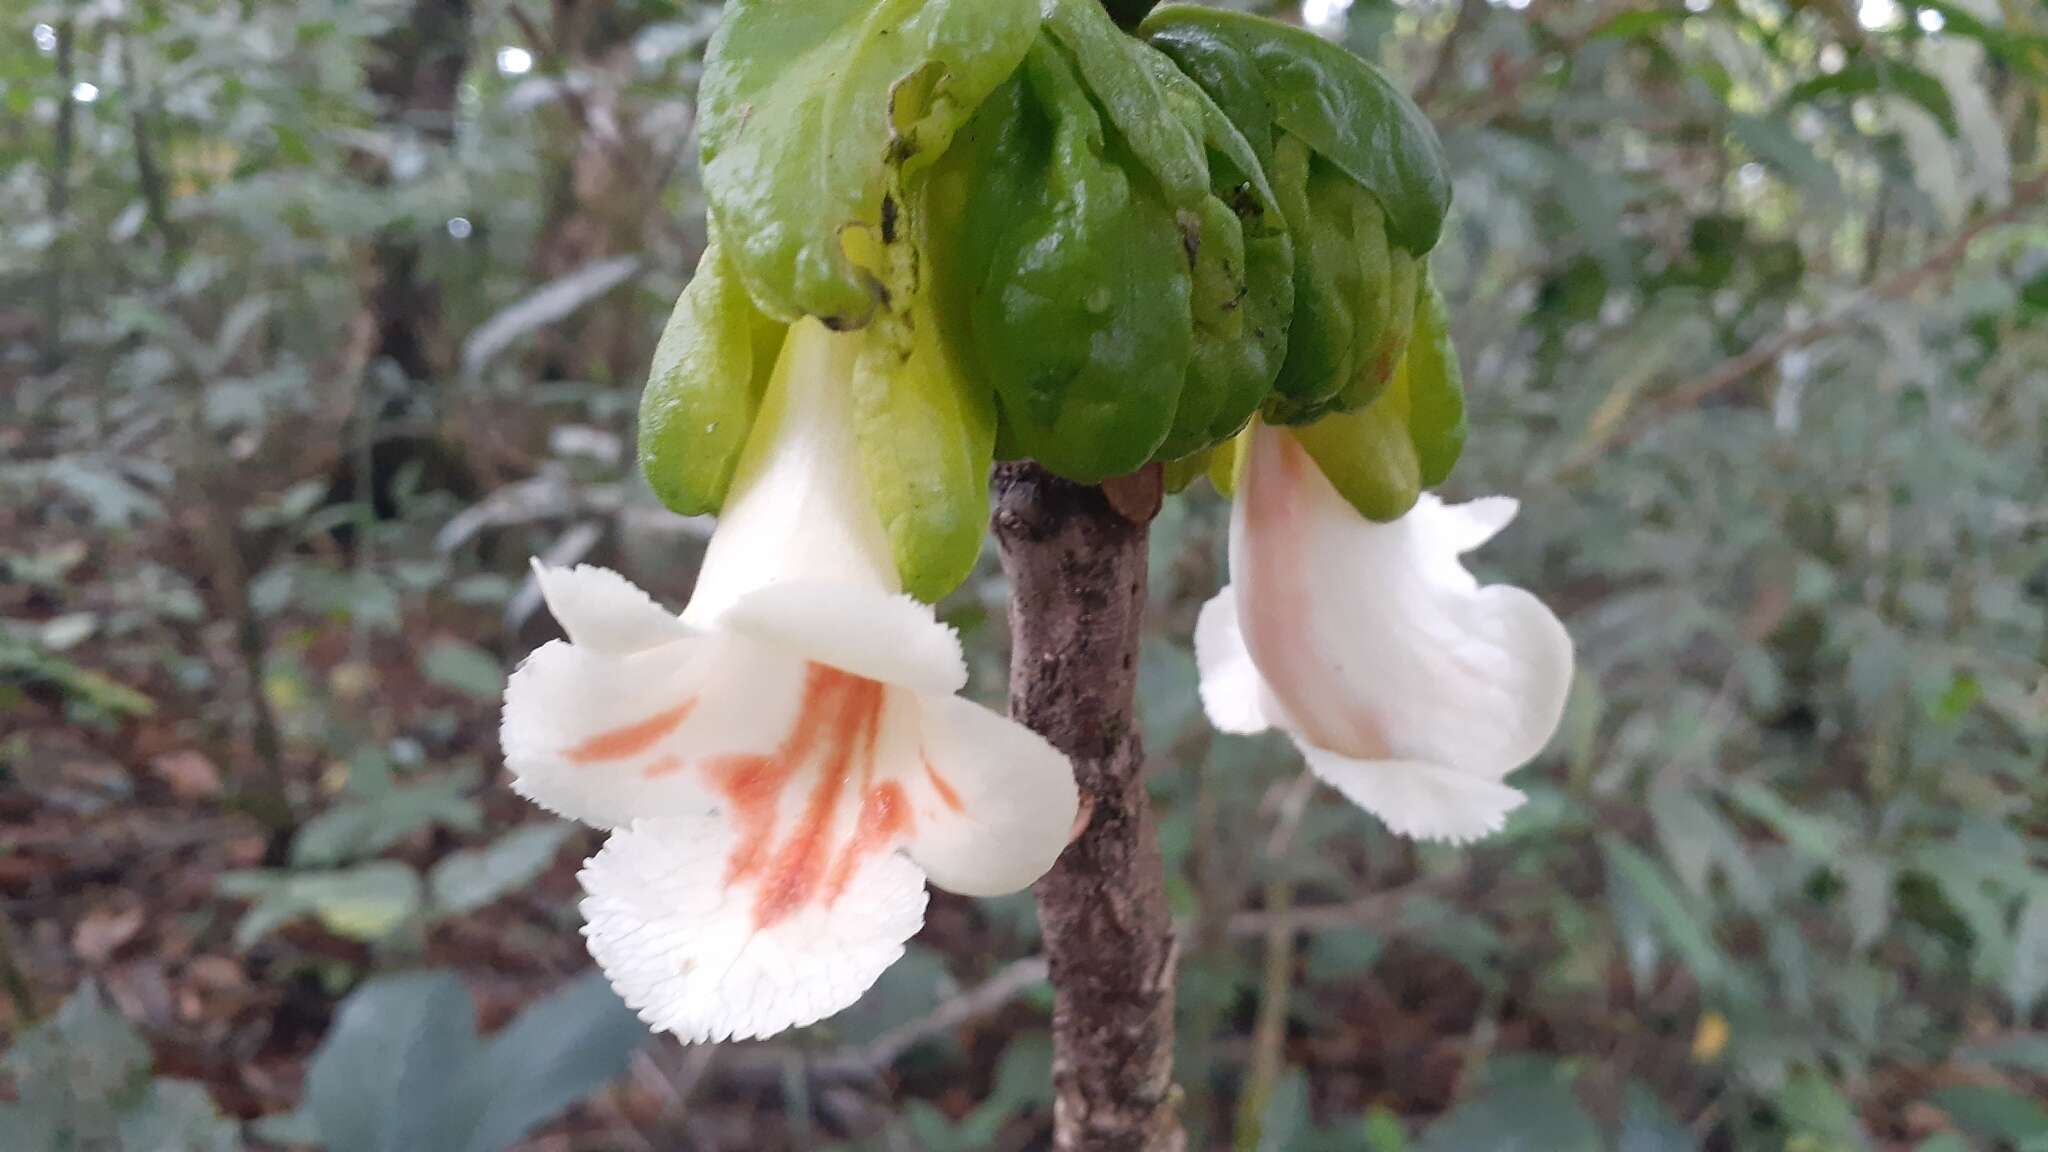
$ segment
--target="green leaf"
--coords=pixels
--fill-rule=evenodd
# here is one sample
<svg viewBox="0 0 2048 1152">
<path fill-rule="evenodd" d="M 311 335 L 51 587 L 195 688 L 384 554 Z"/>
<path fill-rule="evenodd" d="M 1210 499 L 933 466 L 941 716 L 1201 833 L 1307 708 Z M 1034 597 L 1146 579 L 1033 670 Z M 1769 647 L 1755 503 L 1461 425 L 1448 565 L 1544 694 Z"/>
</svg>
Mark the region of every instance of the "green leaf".
<svg viewBox="0 0 2048 1152">
<path fill-rule="evenodd" d="M 442 915 L 462 915 L 476 910 L 532 882 L 546 870 L 571 829 L 566 823 L 535 823 L 511 831 L 484 848 L 453 853 L 437 863 L 428 876 L 435 913 Z"/>
<path fill-rule="evenodd" d="M 1780 108 L 1789 109 L 1794 106 L 1828 97 L 1852 97 L 1884 93 L 1897 93 L 1918 104 L 1934 117 L 1951 136 L 1957 131 L 1956 113 L 1948 93 L 1938 78 L 1909 64 L 1866 56 L 1850 62 L 1836 72 L 1817 74 L 1794 86 L 1783 98 Z"/>
<path fill-rule="evenodd" d="M 1652 8 L 1624 11 L 1601 24 L 1591 35 L 1592 40 L 1609 39 L 1634 40 L 1647 38 L 1670 25 L 1683 22 L 1694 14 L 1686 10 L 1673 7 L 1669 8 Z"/>
<path fill-rule="evenodd" d="M 1932 1102 L 1947 1112 L 1958 1127 L 1984 1141 L 2005 1141 L 2025 1151 L 2041 1147 L 2048 1138 L 2048 1109 L 2034 1097 L 2011 1089 L 1972 1084 L 1956 1084 L 1937 1089 L 1932 1095 Z"/>
<path fill-rule="evenodd" d="M 885 194 L 894 174 L 907 175 L 945 153 L 954 132 L 1016 67 L 1037 34 L 1039 14 L 1035 0 L 771 0 L 732 0 L 709 47 L 700 93 L 703 181 L 713 217 L 746 290 L 765 313 L 787 322 L 812 314 L 842 328 L 865 324 L 877 302 L 872 275 L 848 256 L 849 231 L 882 232 Z"/>
<path fill-rule="evenodd" d="M 914 943 L 906 948 L 902 957 L 878 978 L 874 986 L 849 1008 L 831 1019 L 829 1026 L 841 1041 L 855 1045 L 865 1045 L 892 1029 L 927 1014 L 940 1003 L 954 986 L 944 955 Z"/>
<path fill-rule="evenodd" d="M 747 295 L 716 237 L 708 243 L 695 273 L 678 300 L 655 351 L 649 379 L 640 401 L 638 451 L 640 466 L 651 488 L 668 508 L 685 515 L 713 514 L 722 507 L 775 365 L 787 327 L 764 316 Z"/>
<path fill-rule="evenodd" d="M 1809 146 L 1792 133 L 1788 120 L 1748 115 L 1736 115 L 1729 120 L 1733 134 L 1745 150 L 1767 167 L 1775 171 L 1790 184 L 1822 201 L 1834 201 L 1840 198 L 1840 184 L 1835 169 Z"/>
<path fill-rule="evenodd" d="M 119 1129 L 122 1152 L 237 1152 L 242 1146 L 237 1123 L 220 1114 L 204 1086 L 196 1083 L 176 1080 L 158 1080 L 150 1084 L 140 1101 L 120 1118 Z"/>
<path fill-rule="evenodd" d="M 1488 1065 L 1487 1082 L 1478 1093 L 1460 1103 L 1426 1130 L 1415 1146 L 1418 1152 L 1602 1152 L 1603 1142 L 1599 1130 L 1573 1093 L 1569 1070 L 1553 1062 L 1529 1057 L 1497 1058 Z"/>
<path fill-rule="evenodd" d="M 2048 1077 L 2048 1033 L 2016 1036 L 2005 1040 L 1967 1047 L 1956 1053 L 1959 1059 L 1986 1063 L 2022 1071 L 2038 1076 Z"/>
<path fill-rule="evenodd" d="M 1626 893 L 1637 901 L 1661 936 L 1703 985 L 1711 987 L 1721 984 L 1727 963 L 1708 931 L 1708 920 L 1668 881 L 1661 867 L 1627 842 L 1611 837 L 1602 837 L 1602 846 L 1607 862 L 1610 893 Z"/>
<path fill-rule="evenodd" d="M 430 826 L 443 825 L 459 831 L 474 831 L 481 823 L 481 808 L 466 794 L 475 781 L 470 773 L 453 771 L 433 774 L 402 783 L 386 782 L 365 784 L 355 793 L 304 824 L 292 840 L 291 861 L 297 867 L 322 867 L 371 856 Z M 374 779 L 364 772 L 363 780 Z"/>
<path fill-rule="evenodd" d="M 151 1062 L 149 1049 L 132 1025 L 105 1001 L 96 982 L 88 978 L 68 997 L 54 1018 L 24 1033 L 0 1062 L 18 1078 L 18 1092 L 23 1101 L 48 1106 L 105 1105 L 117 1099 L 129 1097 L 146 1081 Z"/>
<path fill-rule="evenodd" d="M 1916 0 L 1916 6 L 1940 13 L 1944 18 L 1943 33 L 1972 39 L 1983 45 L 1986 51 L 2014 69 L 2037 80 L 2048 79 L 2048 36 L 2030 32 L 2016 32 L 2009 28 L 1988 23 L 1970 8 L 1942 0 Z"/>
<path fill-rule="evenodd" d="M 2030 1016 L 2048 990 L 2048 887 L 2035 892 L 2023 905 L 2013 937 L 2013 957 L 2006 981 L 2006 993 L 2016 1012 L 2023 1018 Z"/>
<path fill-rule="evenodd" d="M 150 1051 L 135 1029 L 103 1001 L 96 984 L 88 980 L 72 994 L 54 1018 L 21 1034 L 0 1063 L 12 1076 L 17 1104 L 0 1106 L 0 1136 L 9 1152 L 72 1152 L 104 1149 L 108 1152 L 235 1152 L 241 1147 L 236 1125 L 219 1114 L 203 1086 L 176 1080 L 150 1080 Z"/>
<path fill-rule="evenodd" d="M 1624 1087 L 1621 1120 L 1615 1152 L 1693 1152 L 1699 1145 L 1686 1127 L 1675 1119 L 1653 1091 L 1639 1081 L 1631 1080 Z"/>
<path fill-rule="evenodd" d="M 462 1152 L 499 1152 L 594 1091 L 624 1074 L 632 1055 L 649 1041 L 648 1026 L 620 1001 L 600 972 L 590 971 L 522 1012 L 511 1024 L 494 1035 L 466 1079 L 465 1098 L 478 1123 Z"/>
<path fill-rule="evenodd" d="M 500 1152 L 624 1070 L 629 1058 L 648 1038 L 647 1028 L 618 999 L 598 972 L 587 973 L 530 1007 L 486 1044 L 476 1034 L 474 1011 L 468 991 L 453 972 L 431 971 L 372 980 L 348 997 L 310 1067 L 301 1118 L 308 1119 L 329 1152 Z"/>
<path fill-rule="evenodd" d="M 1848 832 L 1827 819 L 1798 810 L 1764 784 L 1752 777 L 1740 780 L 1730 790 L 1729 795 L 1739 806 L 1769 826 L 1802 856 L 1815 863 L 1830 863 L 1838 860 L 1846 844 Z"/>
<path fill-rule="evenodd" d="M 1153 11 L 1140 31 L 1198 80 L 1224 72 L 1254 78 L 1277 127 L 1302 139 L 1317 153 L 1373 194 L 1385 211 L 1389 237 L 1408 252 L 1420 256 L 1435 245 L 1450 202 L 1451 187 L 1441 143 L 1423 112 L 1380 72 L 1338 46 L 1305 29 L 1246 14 L 1177 3 Z M 1209 88 L 1226 110 L 1235 113 L 1242 105 Z"/>
<path fill-rule="evenodd" d="M 1795 1143 L 1804 1138 L 1815 1152 L 1860 1149 L 1867 1146 L 1867 1139 L 1851 1103 L 1835 1085 L 1811 1068 L 1802 1067 L 1794 1070 L 1780 1094 L 1778 1102 L 1786 1126 Z"/>
<path fill-rule="evenodd" d="M 429 682 L 481 701 L 496 700 L 503 692 L 505 674 L 501 663 L 495 655 L 469 642 L 444 636 L 432 642 L 421 658 L 421 671 Z"/>
<path fill-rule="evenodd" d="M 223 896 L 248 899 L 254 902 L 235 929 L 236 945 L 245 950 L 269 933 L 307 914 L 318 918 L 330 932 L 369 943 L 383 939 L 412 917 L 423 901 L 421 878 L 409 866 L 395 861 L 375 861 L 348 869 L 324 872 L 255 871 L 223 873 L 217 887 Z"/>
<path fill-rule="evenodd" d="M 464 1152 L 477 1122 L 474 1099 L 461 1091 L 465 1075 L 481 1055 L 472 1002 L 460 980 L 449 972 L 425 972 L 377 979 L 363 985 L 343 1002 L 308 1071 L 304 1107 L 315 1119 L 327 1152 Z"/>
</svg>

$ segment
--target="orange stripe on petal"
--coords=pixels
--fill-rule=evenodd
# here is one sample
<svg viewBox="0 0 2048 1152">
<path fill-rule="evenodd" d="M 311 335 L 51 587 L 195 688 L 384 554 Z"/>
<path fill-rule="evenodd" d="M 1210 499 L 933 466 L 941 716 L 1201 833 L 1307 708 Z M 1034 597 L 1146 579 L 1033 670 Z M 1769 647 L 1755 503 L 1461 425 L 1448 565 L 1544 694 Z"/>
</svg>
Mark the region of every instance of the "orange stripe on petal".
<svg viewBox="0 0 2048 1152">
<path fill-rule="evenodd" d="M 627 759 L 645 752 L 680 726 L 696 707 L 697 700 L 693 697 L 672 708 L 641 721 L 602 732 L 568 750 L 565 755 L 570 762 L 582 765 Z"/>
<path fill-rule="evenodd" d="M 948 808 L 957 813 L 964 811 L 964 803 L 957 792 L 946 779 L 935 768 L 927 757 L 923 762 L 924 770 L 931 785 L 941 800 Z"/>
</svg>

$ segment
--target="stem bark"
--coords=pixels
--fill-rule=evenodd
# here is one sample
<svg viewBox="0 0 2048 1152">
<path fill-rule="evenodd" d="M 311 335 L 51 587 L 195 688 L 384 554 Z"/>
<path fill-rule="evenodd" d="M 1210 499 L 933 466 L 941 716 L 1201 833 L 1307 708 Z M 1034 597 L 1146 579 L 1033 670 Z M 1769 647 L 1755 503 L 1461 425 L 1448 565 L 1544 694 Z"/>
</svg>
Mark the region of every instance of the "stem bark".
<svg viewBox="0 0 2048 1152">
<path fill-rule="evenodd" d="M 1000 465 L 993 529 L 1010 582 L 1011 714 L 1071 757 L 1081 796 L 1084 827 L 1035 890 L 1054 994 L 1055 1149 L 1059 1152 L 1178 1152 L 1185 1147 L 1173 1078 L 1175 940 L 1163 883 L 1163 868 L 1142 776 L 1143 755 L 1135 716 L 1135 692 L 1146 585 L 1147 534 L 1162 491 L 1158 467 L 1097 488 L 1059 479 L 1033 463 Z"/>
</svg>

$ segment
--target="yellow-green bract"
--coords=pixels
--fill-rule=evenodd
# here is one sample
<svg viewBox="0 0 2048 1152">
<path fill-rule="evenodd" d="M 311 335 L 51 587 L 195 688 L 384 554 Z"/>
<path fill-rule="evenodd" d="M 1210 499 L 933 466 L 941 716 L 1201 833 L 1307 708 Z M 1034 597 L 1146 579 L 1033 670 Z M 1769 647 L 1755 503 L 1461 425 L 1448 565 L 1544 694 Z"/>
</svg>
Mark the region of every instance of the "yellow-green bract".
<svg viewBox="0 0 2048 1152">
<path fill-rule="evenodd" d="M 664 329 L 641 402 L 638 447 L 642 469 L 654 491 L 671 509 L 690 515 L 714 513 L 723 505 L 787 327 L 764 316 L 745 293 L 714 234 Z"/>
<path fill-rule="evenodd" d="M 840 330 L 865 325 L 879 302 L 879 284 L 847 255 L 848 230 L 880 231 L 891 170 L 907 175 L 945 151 L 953 132 L 1016 67 L 1038 32 L 1038 0 L 730 0 L 710 46 L 700 92 L 703 182 L 711 214 L 730 244 L 733 264 L 760 309 L 788 323 L 809 314 Z"/>
</svg>

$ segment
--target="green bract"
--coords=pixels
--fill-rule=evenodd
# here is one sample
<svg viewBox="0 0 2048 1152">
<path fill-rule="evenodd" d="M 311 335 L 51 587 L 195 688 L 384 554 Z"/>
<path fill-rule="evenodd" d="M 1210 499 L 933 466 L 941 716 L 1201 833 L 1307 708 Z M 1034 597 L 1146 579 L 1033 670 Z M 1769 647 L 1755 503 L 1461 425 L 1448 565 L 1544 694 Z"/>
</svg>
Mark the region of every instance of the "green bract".
<svg viewBox="0 0 2048 1152">
<path fill-rule="evenodd" d="M 959 585 L 972 572 L 988 518 L 988 478 L 993 460 L 996 414 L 990 391 L 962 369 L 955 350 L 944 339 L 929 249 L 951 246 L 932 243 L 931 232 L 940 215 L 927 207 L 937 194 L 920 187 L 902 192 L 908 218 L 883 229 L 875 263 L 885 287 L 883 308 L 861 336 L 863 343 L 852 381 L 855 427 L 862 469 L 881 518 L 905 592 L 933 602 Z"/>
<path fill-rule="evenodd" d="M 1227 488 L 1240 460 L 1236 436 L 1255 415 L 1293 427 L 1333 483 L 1368 516 L 1395 517 L 1449 470 L 1464 436 L 1458 372 L 1423 258 L 1440 231 L 1450 195 L 1438 139 L 1418 110 L 1373 68 L 1304 30 L 1240 14 L 1177 6 L 1154 12 L 1137 39 L 1119 30 L 1093 0 L 732 0 L 710 47 L 701 93 L 703 169 L 713 238 L 662 339 L 642 409 L 641 460 L 657 493 L 680 512 L 716 512 L 726 498 L 787 325 L 809 316 L 849 334 L 851 426 L 865 480 L 906 590 L 927 601 L 943 596 L 972 570 L 986 525 L 988 472 L 995 454 L 1032 457 L 1062 477 L 1092 483 L 1167 461 L 1176 490 L 1205 471 Z"/>
<path fill-rule="evenodd" d="M 1439 141 L 1421 112 L 1377 71 L 1336 46 L 1300 29 L 1245 15 L 1192 7 L 1168 7 L 1153 13 L 1143 32 L 1213 98 L 1238 129 L 1266 170 L 1293 239 L 1294 303 L 1289 347 L 1264 414 L 1274 423 L 1297 424 L 1371 404 L 1385 387 L 1406 346 L 1420 256 L 1435 244 L 1448 203 L 1449 187 Z"/>
<path fill-rule="evenodd" d="M 1445 306 L 1440 294 L 1425 271 L 1417 297 L 1414 326 L 1405 361 L 1411 405 L 1409 425 L 1419 458 L 1422 485 L 1426 488 L 1441 484 L 1452 470 L 1462 450 L 1467 432 L 1461 370 L 1450 335 Z"/>
<path fill-rule="evenodd" d="M 848 230 L 880 231 L 890 172 L 910 173 L 944 151 L 954 131 L 1017 66 L 1038 31 L 1038 0 L 730 0 L 709 49 L 700 94 L 703 181 L 712 216 L 731 245 L 731 260 L 760 309 L 787 322 L 810 314 L 841 330 L 866 324 L 878 300 L 874 278 L 847 256 Z"/>
<path fill-rule="evenodd" d="M 1450 199 L 1448 171 L 1436 133 L 1420 109 L 1378 71 L 1339 46 L 1298 27 L 1235 12 L 1184 5 L 1170 5 L 1156 10 L 1141 26 L 1142 33 L 1215 97 L 1256 146 L 1274 128 L 1295 136 L 1376 198 L 1387 214 L 1387 232 L 1396 245 L 1418 256 L 1435 246 Z"/>
<path fill-rule="evenodd" d="M 1451 346 L 1440 297 L 1426 275 L 1410 292 L 1404 310 L 1410 317 L 1402 342 L 1406 350 L 1377 396 L 1364 407 L 1334 412 L 1292 431 L 1333 485 L 1361 514 L 1378 521 L 1395 520 L 1413 506 L 1422 490 L 1440 483 L 1448 476 L 1461 450 L 1466 432 L 1460 370 Z"/>
<path fill-rule="evenodd" d="M 722 507 L 779 351 L 786 326 L 766 318 L 747 296 L 715 236 L 704 250 L 696 273 L 680 297 L 656 349 L 649 380 L 641 399 L 638 447 L 642 468 L 656 494 L 672 509 L 688 515 L 712 514 Z"/>
<path fill-rule="evenodd" d="M 940 165 L 939 180 L 960 185 L 960 252 L 939 258 L 941 276 L 972 296 L 955 337 L 999 397 L 1003 452 L 1031 456 L 1061 475 L 1088 483 L 1203 449 L 1241 427 L 1268 394 L 1282 360 L 1293 303 L 1292 240 L 1256 153 L 1220 108 L 1158 51 L 1116 29 L 1094 0 L 1047 0 L 1044 30 L 1016 77 L 985 104 Z"/>
<path fill-rule="evenodd" d="M 934 179 L 963 185 L 961 227 L 955 251 L 936 254 L 943 274 L 969 297 L 957 339 L 998 398 L 1004 424 L 1003 451 L 1035 458 L 1057 473 L 1089 483 L 1134 470 L 1148 462 L 1167 434 L 1192 351 L 1188 261 L 1174 211 L 1103 121 L 1068 52 L 1051 38 L 1039 39 L 1016 79 L 999 91 L 964 130 Z"/>
</svg>

